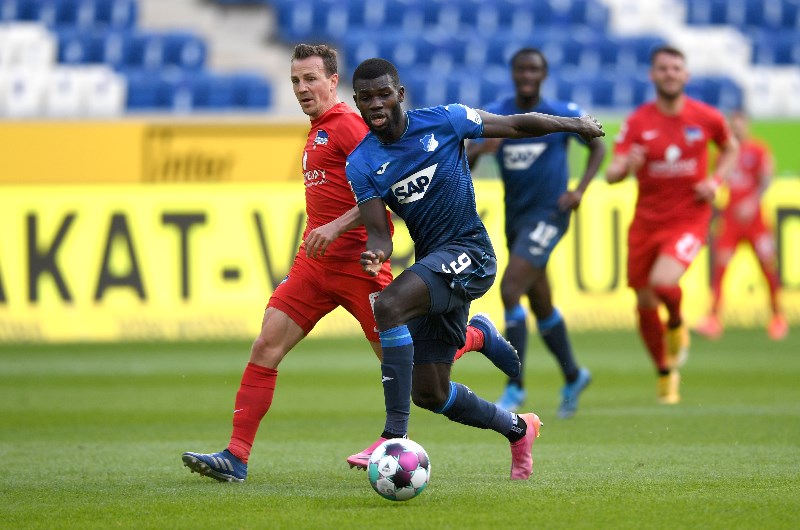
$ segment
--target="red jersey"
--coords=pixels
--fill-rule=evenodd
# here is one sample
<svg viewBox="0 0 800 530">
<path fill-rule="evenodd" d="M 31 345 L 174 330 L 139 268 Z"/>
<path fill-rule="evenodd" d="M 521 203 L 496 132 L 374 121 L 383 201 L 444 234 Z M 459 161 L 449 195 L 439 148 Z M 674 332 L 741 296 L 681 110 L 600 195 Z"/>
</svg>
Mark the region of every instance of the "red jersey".
<svg viewBox="0 0 800 530">
<path fill-rule="evenodd" d="M 369 129 L 361 117 L 344 102 L 340 102 L 316 119 L 311 121 L 311 127 L 303 154 L 302 165 L 305 187 L 307 223 L 303 236 L 304 240 L 311 230 L 332 221 L 345 213 L 356 205 L 355 199 L 345 173 L 346 158 L 365 136 Z M 343 234 L 330 244 L 321 260 L 330 261 L 357 260 L 366 247 L 367 235 L 363 225 Z M 305 252 L 305 242 L 299 248 Z"/>
<path fill-rule="evenodd" d="M 761 143 L 750 139 L 741 143 L 736 166 L 728 178 L 729 200 L 726 210 L 731 211 L 738 205 L 747 200 L 752 200 L 760 202 L 760 196 L 763 180 L 770 177 L 772 169 L 771 155 L 767 147 Z"/>
<path fill-rule="evenodd" d="M 634 111 L 624 124 L 616 140 L 615 153 L 627 153 L 633 143 L 646 147 L 646 161 L 636 175 L 639 185 L 639 191 L 634 218 L 646 225 L 661 228 L 675 228 L 709 220 L 712 212 L 710 203 L 696 199 L 694 185 L 706 178 L 708 161 L 708 142 L 712 141 L 720 147 L 727 142 L 730 135 L 726 120 L 718 110 L 699 101 L 686 97 L 683 107 L 678 115 L 664 115 L 656 106 L 655 102 L 646 103 Z"/>
</svg>

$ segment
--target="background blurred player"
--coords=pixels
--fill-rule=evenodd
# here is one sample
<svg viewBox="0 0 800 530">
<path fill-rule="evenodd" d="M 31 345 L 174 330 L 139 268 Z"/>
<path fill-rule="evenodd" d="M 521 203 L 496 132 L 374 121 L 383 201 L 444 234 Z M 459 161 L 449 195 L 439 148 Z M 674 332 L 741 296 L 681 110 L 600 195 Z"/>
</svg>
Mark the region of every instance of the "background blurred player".
<svg viewBox="0 0 800 530">
<path fill-rule="evenodd" d="M 706 236 L 711 215 L 711 205 L 717 189 L 735 164 L 738 145 L 720 111 L 686 96 L 683 90 L 689 78 L 683 53 L 670 45 L 654 49 L 651 58 L 650 78 L 656 89 L 656 101 L 643 104 L 626 120 L 616 141 L 614 157 L 606 173 L 609 183 L 619 182 L 629 174 L 637 176 L 639 192 L 634 215 L 628 234 L 628 285 L 636 291 L 640 335 L 658 371 L 658 398 L 661 403 L 674 404 L 680 401 L 680 375 L 678 369 L 688 355 L 689 335 L 681 314 L 682 293 L 679 281 L 701 248 Z M 720 150 L 714 175 L 707 178 L 708 141 L 713 141 Z M 663 302 L 668 312 L 665 349 L 665 330 L 658 311 Z"/>
<path fill-rule="evenodd" d="M 301 245 L 287 277 L 274 291 L 265 310 L 260 333 L 254 342 L 236 397 L 233 418 L 233 430 L 228 447 L 221 452 L 210 454 L 187 452 L 182 455 L 183 463 L 195 472 L 223 481 L 244 481 L 247 475 L 247 464 L 257 431 L 272 402 L 278 373 L 277 367 L 290 350 L 309 333 L 322 317 L 341 306 L 356 317 L 378 358 L 382 357 L 372 305 L 380 292 L 392 279 L 389 262 L 383 263 L 378 274 L 370 277 L 364 274 L 358 259 L 367 239 L 351 189 L 345 175 L 345 158 L 365 136 L 367 128 L 362 118 L 337 97 L 338 74 L 337 52 L 328 46 L 299 44 L 294 48 L 291 64 L 291 79 L 295 95 L 303 111 L 312 122 L 302 159 L 306 198 L 307 223 Z M 505 368 L 507 373 L 518 373 L 519 362 L 513 349 L 499 334 L 486 317 L 476 317 L 469 328 L 465 348 L 480 349 L 494 362 Z M 349 463 L 365 467 L 369 454 L 362 452 L 348 458 Z M 396 437 L 393 431 L 384 431 L 383 438 Z M 391 227 L 388 212 L 384 211 L 385 222 Z"/>
<path fill-rule="evenodd" d="M 516 411 L 527 397 L 524 388 L 524 371 L 528 333 L 526 311 L 520 302 L 522 296 L 527 295 L 529 305 L 535 316 L 540 336 L 559 364 L 565 381 L 558 414 L 562 418 L 571 417 L 577 410 L 579 395 L 592 379 L 588 368 L 579 368 L 575 360 L 564 320 L 558 309 L 553 306 L 547 266 L 551 253 L 568 229 L 571 211 L 578 207 L 589 183 L 596 173 L 605 155 L 605 144 L 599 137 L 586 144 L 590 153 L 581 179 L 574 191 L 567 189 L 569 170 L 567 150 L 570 137 L 581 140 L 579 136 L 566 133 L 555 133 L 543 137 L 519 139 L 479 139 L 469 142 L 466 154 L 473 169 L 483 153 L 496 154 L 505 191 L 505 232 L 509 255 L 509 262 L 502 276 L 500 288 L 505 311 L 506 337 L 516 349 L 523 366 L 519 376 L 510 379 L 498 404 L 507 410 Z M 573 102 L 551 101 L 541 99 L 540 88 L 548 73 L 548 63 L 540 50 L 525 47 L 514 54 L 510 63 L 516 94 L 485 106 L 486 111 L 501 115 L 517 114 L 532 111 L 551 115 L 579 117 L 583 111 Z"/>
<path fill-rule="evenodd" d="M 719 218 L 719 233 L 712 243 L 712 304 L 710 314 L 695 328 L 695 332 L 715 340 L 723 334 L 723 326 L 719 316 L 722 303 L 722 283 L 724 275 L 739 243 L 747 242 L 755 253 L 769 290 L 771 318 L 767 327 L 768 336 L 774 340 L 784 339 L 788 332 L 788 325 L 779 305 L 779 283 L 774 236 L 764 220 L 761 208 L 762 195 L 768 188 L 772 178 L 774 164 L 769 148 L 764 144 L 750 137 L 747 116 L 742 110 L 731 114 L 731 130 L 741 145 L 736 165 L 727 180 L 728 201 Z"/>
<path fill-rule="evenodd" d="M 382 367 L 387 411 L 406 408 L 401 403 L 411 395 L 415 404 L 466 425 L 496 431 L 510 440 L 512 457 L 511 480 L 528 479 L 532 469 L 531 448 L 541 424 L 535 413 L 516 415 L 478 397 L 466 386 L 450 381 L 451 366 L 457 349 L 464 343 L 466 318 L 471 301 L 483 295 L 492 285 L 496 271 L 496 260 L 489 236 L 476 210 L 474 191 L 464 149 L 464 139 L 483 136 L 522 137 L 563 131 L 582 133 L 588 140 L 603 133 L 592 118 L 561 118 L 532 113 L 512 116 L 491 115 L 457 104 L 403 112 L 401 105 L 405 94 L 394 65 L 382 59 L 368 59 L 360 64 L 353 74 L 354 100 L 371 132 L 348 158 L 347 176 L 353 187 L 369 238 L 361 262 L 368 273 L 377 275 L 393 251 L 392 236 L 384 211 L 387 205 L 405 221 L 415 246 L 415 262 L 384 289 L 374 306 L 384 357 Z M 395 414 L 396 429 L 407 429 L 407 417 Z"/>
</svg>

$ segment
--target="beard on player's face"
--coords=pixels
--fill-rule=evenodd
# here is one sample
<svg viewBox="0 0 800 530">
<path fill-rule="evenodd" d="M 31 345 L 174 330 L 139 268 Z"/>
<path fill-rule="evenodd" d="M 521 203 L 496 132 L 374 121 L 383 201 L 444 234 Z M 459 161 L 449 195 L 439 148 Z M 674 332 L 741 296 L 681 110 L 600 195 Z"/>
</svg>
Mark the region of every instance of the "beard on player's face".
<svg viewBox="0 0 800 530">
<path fill-rule="evenodd" d="M 659 97 L 663 99 L 672 101 L 677 99 L 684 93 L 685 83 L 676 81 L 662 81 L 656 84 L 656 91 Z"/>
</svg>

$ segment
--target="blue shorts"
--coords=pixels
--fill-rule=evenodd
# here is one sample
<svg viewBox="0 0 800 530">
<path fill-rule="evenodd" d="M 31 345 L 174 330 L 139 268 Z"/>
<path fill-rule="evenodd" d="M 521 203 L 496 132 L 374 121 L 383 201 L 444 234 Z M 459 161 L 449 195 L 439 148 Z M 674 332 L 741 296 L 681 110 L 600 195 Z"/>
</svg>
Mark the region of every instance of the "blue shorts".
<svg viewBox="0 0 800 530">
<path fill-rule="evenodd" d="M 529 218 L 511 234 L 507 236 L 508 240 L 509 253 L 523 258 L 537 268 L 545 268 L 552 252 L 555 247 L 567 231 L 571 212 L 539 211 Z"/>
<path fill-rule="evenodd" d="M 465 344 L 467 322 L 471 302 L 485 294 L 494 282 L 497 270 L 496 258 L 482 249 L 465 245 L 451 245 L 431 253 L 415 263 L 409 268 L 425 282 L 429 290 L 431 306 L 427 315 L 412 320 L 408 325 L 415 344 L 415 364 L 444 362 L 451 363 L 457 349 Z"/>
</svg>

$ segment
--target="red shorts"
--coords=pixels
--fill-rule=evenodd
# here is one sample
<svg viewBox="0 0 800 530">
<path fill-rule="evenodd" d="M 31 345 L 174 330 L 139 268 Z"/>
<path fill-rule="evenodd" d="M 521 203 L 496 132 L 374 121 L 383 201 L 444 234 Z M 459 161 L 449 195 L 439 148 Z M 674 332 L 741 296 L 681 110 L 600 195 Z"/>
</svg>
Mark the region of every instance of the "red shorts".
<svg viewBox="0 0 800 530">
<path fill-rule="evenodd" d="M 636 290 L 648 286 L 651 269 L 659 255 L 669 255 L 688 267 L 701 249 L 706 237 L 708 222 L 699 223 L 693 226 L 655 230 L 638 225 L 635 220 L 628 232 L 628 258 L 627 262 L 628 286 Z"/>
<path fill-rule="evenodd" d="M 303 251 L 297 254 L 287 277 L 274 291 L 267 306 L 284 312 L 308 334 L 322 317 L 334 310 L 337 306 L 342 306 L 358 320 L 368 340 L 374 342 L 379 340 L 373 309 L 374 301 L 381 290 L 393 280 L 389 262 L 384 263 L 381 273 L 376 277 L 369 276 L 362 268 L 358 261 L 321 261 L 307 257 Z"/>
<path fill-rule="evenodd" d="M 765 224 L 761 215 L 759 214 L 750 223 L 744 224 L 725 217 L 721 219 L 720 228 L 720 232 L 714 243 L 715 252 L 720 252 L 729 251 L 733 253 L 740 242 L 749 242 L 759 258 L 765 258 L 773 255 L 775 251 L 775 245 L 773 236 L 771 231 Z"/>
</svg>

